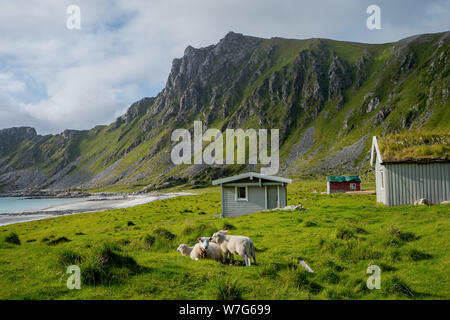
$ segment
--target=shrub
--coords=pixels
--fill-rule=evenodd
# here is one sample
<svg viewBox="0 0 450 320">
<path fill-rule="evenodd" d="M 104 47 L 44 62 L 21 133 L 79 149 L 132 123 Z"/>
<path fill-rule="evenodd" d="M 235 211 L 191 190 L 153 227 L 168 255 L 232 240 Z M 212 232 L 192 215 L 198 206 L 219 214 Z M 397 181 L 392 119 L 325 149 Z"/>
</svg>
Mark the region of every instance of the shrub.
<svg viewBox="0 0 450 320">
<path fill-rule="evenodd" d="M 8 234 L 4 237 L 4 242 L 16 245 L 21 245 L 21 242 L 18 235 L 16 233 L 12 232 Z"/>
</svg>

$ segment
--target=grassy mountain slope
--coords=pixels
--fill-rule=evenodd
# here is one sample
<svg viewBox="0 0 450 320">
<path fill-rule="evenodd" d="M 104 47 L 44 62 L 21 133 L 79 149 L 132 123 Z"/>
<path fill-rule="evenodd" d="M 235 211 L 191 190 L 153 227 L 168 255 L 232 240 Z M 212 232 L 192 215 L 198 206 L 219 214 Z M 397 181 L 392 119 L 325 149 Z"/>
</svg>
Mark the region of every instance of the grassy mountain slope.
<svg viewBox="0 0 450 320">
<path fill-rule="evenodd" d="M 0 187 L 4 190 L 22 189 L 27 187 L 61 189 L 73 188 L 123 190 L 148 190 L 180 184 L 203 185 L 209 183 L 211 178 L 247 170 L 246 166 L 174 166 L 170 160 L 171 143 L 170 134 L 176 128 L 192 129 L 194 120 L 202 120 L 207 127 L 225 128 L 280 128 L 281 174 L 292 178 L 330 174 L 366 174 L 370 169 L 367 162 L 371 136 L 419 129 L 424 131 L 438 129 L 445 132 L 450 131 L 449 76 L 449 32 L 443 33 L 421 35 L 386 44 L 363 44 L 320 39 L 297 40 L 276 38 L 264 39 L 229 33 L 218 44 L 198 49 L 188 47 L 182 59 L 175 59 L 165 88 L 154 98 L 146 98 L 133 104 L 126 113 L 109 126 L 99 126 L 88 131 L 66 131 L 60 135 L 46 136 L 28 135 L 10 142 L 9 148 L 0 149 Z M 2 129 L 0 139 L 5 133 Z"/>
</svg>

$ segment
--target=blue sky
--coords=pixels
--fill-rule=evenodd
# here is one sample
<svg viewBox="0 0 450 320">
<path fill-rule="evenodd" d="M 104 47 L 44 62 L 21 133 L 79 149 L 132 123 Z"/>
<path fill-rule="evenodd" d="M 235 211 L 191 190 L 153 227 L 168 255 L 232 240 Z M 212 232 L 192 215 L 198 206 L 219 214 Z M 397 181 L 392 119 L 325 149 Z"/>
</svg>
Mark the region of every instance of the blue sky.
<svg viewBox="0 0 450 320">
<path fill-rule="evenodd" d="M 318 0 L 313 2 L 304 0 L 214 0 L 164 0 L 159 1 L 127 0 L 61 0 L 17 0 L 0 2 L 0 127 L 33 126 L 42 134 L 58 133 L 65 129 L 89 129 L 98 124 L 108 124 L 125 112 L 131 103 L 145 96 L 154 96 L 164 87 L 173 58 L 181 57 L 187 46 L 201 47 L 216 43 L 229 31 L 267 38 L 275 36 L 300 39 L 318 37 L 372 43 L 392 42 L 415 34 L 446 31 L 450 30 L 450 0 L 434 0 L 424 1 L 410 0 L 382 1 L 350 0 Z M 81 10 L 81 30 L 69 30 L 66 26 L 67 15 L 66 10 L 70 4 L 77 4 Z M 367 6 L 377 4 L 381 10 L 381 30 L 368 30 L 366 26 Z"/>
</svg>

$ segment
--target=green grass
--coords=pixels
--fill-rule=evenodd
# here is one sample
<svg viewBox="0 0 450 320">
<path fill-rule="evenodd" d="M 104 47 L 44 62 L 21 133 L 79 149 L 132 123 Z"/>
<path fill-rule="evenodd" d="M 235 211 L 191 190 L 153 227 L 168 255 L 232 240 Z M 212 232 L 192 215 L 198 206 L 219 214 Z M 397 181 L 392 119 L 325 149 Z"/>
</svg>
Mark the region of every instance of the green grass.
<svg viewBox="0 0 450 320">
<path fill-rule="evenodd" d="M 442 160 L 446 160 L 450 159 L 450 135 L 447 131 L 434 129 L 434 131 L 425 131 L 421 130 L 417 131 L 410 131 L 383 137 L 379 140 L 380 150 L 384 161 L 396 161 L 419 160 L 428 160 L 433 159 Z"/>
<path fill-rule="evenodd" d="M 159 201 L 131 208 L 67 216 L 0 227 L 0 299 L 333 299 L 448 299 L 450 295 L 450 284 L 448 280 L 450 213 L 450 207 L 445 205 L 388 207 L 377 204 L 374 195 L 319 194 L 311 190 L 323 191 L 323 180 L 291 184 L 288 190 L 288 204 L 302 204 L 308 210 L 262 212 L 235 218 L 219 219 L 220 193 L 218 188 L 197 190 L 198 194 Z M 247 268 L 238 256 L 236 265 L 225 265 L 212 261 L 194 261 L 175 252 L 181 242 L 193 246 L 198 236 L 207 236 L 222 228 L 230 229 L 229 233 L 250 236 L 256 245 L 257 264 Z M 367 277 L 366 270 L 370 264 L 378 265 L 381 269 L 381 290 L 369 290 L 366 286 Z M 76 264 L 80 267 L 82 275 L 81 290 L 68 290 L 66 267 Z M 316 273 L 309 274 L 297 263 L 303 259 Z M 20 240 L 21 246 L 4 241 L 14 233 Z"/>
</svg>

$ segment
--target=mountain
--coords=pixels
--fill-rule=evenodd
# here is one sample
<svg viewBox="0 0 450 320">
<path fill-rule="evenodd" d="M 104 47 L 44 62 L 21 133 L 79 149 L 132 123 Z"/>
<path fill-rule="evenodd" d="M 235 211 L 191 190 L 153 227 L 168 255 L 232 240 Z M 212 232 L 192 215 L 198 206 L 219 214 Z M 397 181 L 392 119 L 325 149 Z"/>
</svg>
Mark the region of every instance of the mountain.
<svg viewBox="0 0 450 320">
<path fill-rule="evenodd" d="M 277 38 L 263 39 L 230 32 L 216 44 L 198 49 L 188 46 L 182 58 L 173 60 L 172 67 L 165 87 L 156 97 L 143 99 L 131 105 L 126 113 L 108 126 L 99 126 L 87 131 L 67 130 L 57 135 L 39 136 L 33 128 L 15 128 L 0 130 L 0 190 L 7 191 L 27 188 L 66 189 L 89 189 L 108 188 L 142 190 L 152 190 L 180 184 L 207 185 L 214 178 L 254 169 L 254 165 L 215 166 L 197 165 L 174 165 L 169 158 L 173 144 L 170 139 L 172 131 L 178 127 L 192 130 L 194 120 L 202 120 L 205 127 L 223 130 L 227 128 L 280 128 L 281 175 L 295 178 L 331 174 L 363 174 L 369 172 L 368 155 L 372 135 L 381 135 L 415 129 L 450 131 L 449 76 L 449 44 L 450 32 L 414 36 L 394 43 L 368 44 L 319 39 L 298 40 Z"/>
</svg>

